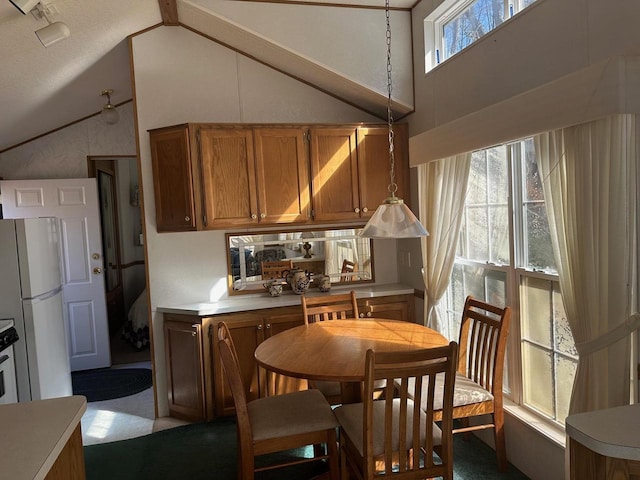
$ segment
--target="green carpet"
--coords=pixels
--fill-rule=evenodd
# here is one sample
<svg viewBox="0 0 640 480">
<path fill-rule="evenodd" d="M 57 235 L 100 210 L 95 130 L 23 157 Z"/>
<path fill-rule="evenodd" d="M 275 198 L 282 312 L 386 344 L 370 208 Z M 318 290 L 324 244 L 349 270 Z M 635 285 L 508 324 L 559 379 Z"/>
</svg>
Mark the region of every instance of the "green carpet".
<svg viewBox="0 0 640 480">
<path fill-rule="evenodd" d="M 201 423 L 179 427 L 128 440 L 84 447 L 87 480 L 179 480 L 183 479 L 194 480 L 205 479 L 236 480 L 236 430 L 234 417 L 223 417 L 208 423 Z M 454 436 L 454 476 L 456 480 L 528 480 L 525 476 L 511 465 L 508 474 L 502 474 L 497 471 L 494 451 L 475 437 L 466 442 L 459 436 Z M 256 480 L 309 480 L 325 471 L 325 466 L 320 461 L 259 473 Z M 309 455 L 309 448 L 287 453 L 291 455 Z M 278 458 L 287 454 L 277 454 Z"/>
<path fill-rule="evenodd" d="M 72 372 L 72 387 L 74 395 L 84 395 L 88 402 L 92 402 L 108 400 L 132 395 L 143 391 L 152 386 L 152 373 L 150 369 L 144 368 L 128 368 L 116 369 L 107 368 L 101 369 Z"/>
</svg>

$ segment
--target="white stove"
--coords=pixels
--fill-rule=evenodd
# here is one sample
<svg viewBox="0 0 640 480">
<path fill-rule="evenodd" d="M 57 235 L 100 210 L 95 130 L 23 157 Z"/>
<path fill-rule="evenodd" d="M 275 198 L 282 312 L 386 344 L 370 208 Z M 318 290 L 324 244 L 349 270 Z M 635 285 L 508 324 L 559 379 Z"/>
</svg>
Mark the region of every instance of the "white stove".
<svg viewBox="0 0 640 480">
<path fill-rule="evenodd" d="M 0 319 L 0 405 L 14 403 L 18 402 L 16 378 L 16 373 L 13 344 L 19 339 L 14 325 L 14 321 L 10 319 Z"/>
</svg>

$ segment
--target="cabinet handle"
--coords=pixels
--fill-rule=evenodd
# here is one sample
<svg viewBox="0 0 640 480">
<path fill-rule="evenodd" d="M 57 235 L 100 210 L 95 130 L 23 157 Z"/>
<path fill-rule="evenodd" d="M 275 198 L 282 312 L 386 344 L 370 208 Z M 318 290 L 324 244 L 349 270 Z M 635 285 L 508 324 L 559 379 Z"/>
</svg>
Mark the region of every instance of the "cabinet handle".
<svg viewBox="0 0 640 480">
<path fill-rule="evenodd" d="M 367 207 L 363 207 L 362 211 L 365 213 L 369 212 L 368 211 L 368 208 Z"/>
<path fill-rule="evenodd" d="M 190 221 L 190 216 L 185 216 L 185 221 L 188 222 Z"/>
<path fill-rule="evenodd" d="M 262 330 L 262 328 L 263 328 L 261 324 L 259 325 L 257 325 L 257 330 Z"/>
<path fill-rule="evenodd" d="M 266 214 L 265 213 L 261 213 L 260 215 L 260 219 L 261 217 L 262 219 L 266 218 Z"/>
<path fill-rule="evenodd" d="M 355 213 L 359 213 L 360 212 L 360 208 L 357 207 L 354 209 Z"/>
<path fill-rule="evenodd" d="M 251 217 L 253 219 L 257 219 L 257 215 L 256 214 L 252 214 Z"/>
<path fill-rule="evenodd" d="M 192 336 L 196 336 L 197 334 L 197 328 L 198 330 L 199 324 L 192 324 L 192 326 L 190 326 L 196 330 L 192 332 Z"/>
<path fill-rule="evenodd" d="M 267 329 L 270 329 L 271 328 L 271 324 L 269 323 L 267 323 L 266 326 Z"/>
<path fill-rule="evenodd" d="M 372 312 L 367 312 L 366 315 L 368 317 L 372 317 Z"/>
<path fill-rule="evenodd" d="M 362 318 L 364 318 L 364 313 L 359 313 L 359 317 Z"/>
</svg>

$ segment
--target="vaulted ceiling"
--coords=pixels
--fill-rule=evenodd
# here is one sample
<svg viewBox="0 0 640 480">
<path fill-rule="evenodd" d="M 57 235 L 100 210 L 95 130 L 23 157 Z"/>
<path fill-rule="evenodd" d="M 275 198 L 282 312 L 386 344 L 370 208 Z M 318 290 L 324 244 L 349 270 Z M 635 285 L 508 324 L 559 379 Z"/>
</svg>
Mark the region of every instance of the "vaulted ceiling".
<svg viewBox="0 0 640 480">
<path fill-rule="evenodd" d="M 163 22 L 161 7 L 170 4 L 172 0 L 43 0 L 44 4 L 53 1 L 53 12 L 49 20 L 65 22 L 71 31 L 70 37 L 47 48 L 43 47 L 34 32 L 47 25 L 47 20 L 30 14 L 23 15 L 7 0 L 0 0 L 0 116 L 0 152 L 36 137 L 97 113 L 106 101 L 99 93 L 106 88 L 113 89 L 112 103 L 117 104 L 129 101 L 132 97 L 127 36 Z M 372 93 L 361 87 L 347 84 L 342 98 L 370 111 L 385 102 L 378 92 Z M 384 0 L 323 0 L 321 4 L 351 5 L 366 8 L 384 8 Z M 414 0 L 392 0 L 392 8 L 408 10 L 413 6 Z M 326 80 L 316 72 L 317 78 L 303 78 L 309 83 L 322 85 Z M 310 0 L 291 0 L 294 4 L 317 5 L 320 3 Z M 402 107 L 400 111 L 406 113 L 411 105 Z M 314 75 L 308 67 L 309 75 Z"/>
</svg>

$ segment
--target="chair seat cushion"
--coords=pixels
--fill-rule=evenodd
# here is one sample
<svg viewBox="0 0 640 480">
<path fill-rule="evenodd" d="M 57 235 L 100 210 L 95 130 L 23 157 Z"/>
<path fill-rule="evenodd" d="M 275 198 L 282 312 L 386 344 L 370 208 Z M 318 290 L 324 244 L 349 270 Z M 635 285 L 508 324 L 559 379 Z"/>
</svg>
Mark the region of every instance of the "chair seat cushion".
<svg viewBox="0 0 640 480">
<path fill-rule="evenodd" d="M 363 403 L 341 405 L 334 410 L 336 416 L 343 430 L 352 441 L 360 453 L 364 456 L 363 421 Z M 378 400 L 373 402 L 373 456 L 384 454 L 385 400 Z M 407 444 L 411 444 L 413 440 L 412 427 L 412 420 L 413 402 L 408 399 L 407 432 Z M 418 409 L 421 419 L 420 423 L 421 427 L 421 443 L 424 443 L 426 432 L 426 415 L 422 410 Z M 442 433 L 439 427 L 434 423 L 433 428 L 433 435 L 434 445 L 441 445 Z M 394 426 L 399 423 L 399 399 L 393 399 L 393 406 Z M 399 430 L 394 427 L 393 446 L 395 451 L 399 446 Z"/>
<path fill-rule="evenodd" d="M 453 404 L 454 408 L 456 407 L 475 404 L 493 400 L 493 395 L 481 386 L 464 375 L 456 373 Z M 444 375 L 438 374 L 436 378 L 435 392 L 442 392 L 444 387 Z M 442 395 L 435 394 L 434 401 L 434 410 L 442 410 Z M 426 398 L 427 386 L 423 381 L 422 394 L 423 392 L 421 409 L 426 410 Z M 409 390 L 413 389 L 411 385 Z M 414 381 L 410 380 L 410 384 Z"/>
<path fill-rule="evenodd" d="M 262 398 L 249 402 L 247 406 L 253 432 L 254 441 L 258 441 L 335 428 L 339 426 L 335 416 L 330 406 L 321 392 L 317 390 L 305 390 L 298 392 Z"/>
</svg>

